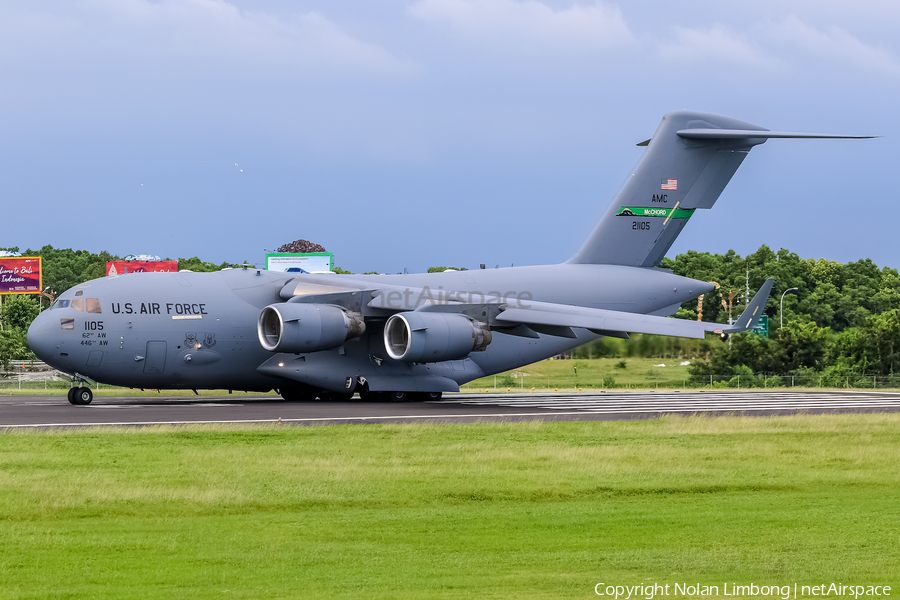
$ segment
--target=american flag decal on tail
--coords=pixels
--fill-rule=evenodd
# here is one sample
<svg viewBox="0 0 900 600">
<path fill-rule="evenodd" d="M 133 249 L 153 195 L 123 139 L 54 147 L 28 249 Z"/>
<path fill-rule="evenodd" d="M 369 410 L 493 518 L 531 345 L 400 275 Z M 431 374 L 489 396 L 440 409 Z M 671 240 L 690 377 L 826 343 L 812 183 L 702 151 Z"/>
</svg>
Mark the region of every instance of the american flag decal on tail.
<svg viewBox="0 0 900 600">
<path fill-rule="evenodd" d="M 664 190 L 677 191 L 677 179 L 663 179 L 661 182 L 661 189 Z"/>
</svg>

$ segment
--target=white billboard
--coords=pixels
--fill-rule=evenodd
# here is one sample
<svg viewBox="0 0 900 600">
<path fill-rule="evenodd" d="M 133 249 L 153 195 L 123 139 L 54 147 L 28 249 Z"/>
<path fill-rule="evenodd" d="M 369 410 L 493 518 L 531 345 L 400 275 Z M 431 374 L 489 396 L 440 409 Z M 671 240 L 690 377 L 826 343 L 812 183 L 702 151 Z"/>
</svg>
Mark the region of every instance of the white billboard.
<svg viewBox="0 0 900 600">
<path fill-rule="evenodd" d="M 329 253 L 275 253 L 271 254 L 266 254 L 266 270 L 285 272 L 291 269 L 301 269 L 306 272 L 328 272 L 332 271 L 333 261 L 333 254 Z"/>
</svg>

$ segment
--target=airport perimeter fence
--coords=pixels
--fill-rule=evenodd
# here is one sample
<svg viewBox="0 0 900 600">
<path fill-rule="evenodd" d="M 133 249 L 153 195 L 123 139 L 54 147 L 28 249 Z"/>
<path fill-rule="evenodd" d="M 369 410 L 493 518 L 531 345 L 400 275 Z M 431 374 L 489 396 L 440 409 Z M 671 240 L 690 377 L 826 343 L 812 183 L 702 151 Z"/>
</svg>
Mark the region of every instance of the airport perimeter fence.
<svg viewBox="0 0 900 600">
<path fill-rule="evenodd" d="M 63 373 L 57 371 L 45 363 L 36 360 L 34 361 L 11 361 L 7 366 L 7 370 L 0 370 L 0 391 L 29 391 L 33 392 L 57 390 L 63 392 L 72 387 L 71 378 Z M 112 390 L 113 386 L 91 383 L 91 388 L 96 390 L 104 388 Z"/>
<path fill-rule="evenodd" d="M 505 375 L 485 378 L 460 387 L 463 392 L 502 393 L 506 392 L 529 393 L 564 392 L 596 390 L 699 389 L 777 389 L 803 388 L 838 389 L 866 389 L 871 390 L 900 389 L 900 374 L 891 375 L 869 374 L 844 374 L 807 372 L 803 373 L 764 373 L 736 375 L 732 373 L 705 376 L 701 379 L 687 376 L 676 378 L 649 376 L 643 379 L 628 376 L 624 382 L 613 374 L 604 376 L 600 379 L 592 378 L 586 380 L 573 377 L 547 378 L 547 380 L 533 383 L 522 378 L 514 378 Z"/>
<path fill-rule="evenodd" d="M 750 376 L 724 375 L 713 375 L 709 377 L 709 382 L 687 379 L 687 387 L 720 388 L 790 388 L 794 387 L 811 388 L 874 389 L 900 388 L 900 375 L 856 374 L 812 373 L 790 374 L 761 373 Z"/>
<path fill-rule="evenodd" d="M 24 378 L 24 377 L 14 375 L 9 377 L 0 377 L 0 392 L 5 391 L 32 391 L 37 392 L 42 391 L 56 391 L 64 392 L 73 386 L 69 380 L 45 380 L 37 381 Z M 98 383 L 91 383 L 90 387 L 95 390 L 104 389 L 112 389 L 116 386 L 103 385 Z"/>
</svg>

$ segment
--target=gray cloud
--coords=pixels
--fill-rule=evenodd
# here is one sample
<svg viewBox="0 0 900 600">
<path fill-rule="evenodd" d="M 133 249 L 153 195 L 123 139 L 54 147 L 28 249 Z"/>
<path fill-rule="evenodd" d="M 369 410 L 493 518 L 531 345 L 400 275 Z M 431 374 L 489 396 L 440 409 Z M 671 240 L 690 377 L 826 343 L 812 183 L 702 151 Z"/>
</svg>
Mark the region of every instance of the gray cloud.
<svg viewBox="0 0 900 600">
<path fill-rule="evenodd" d="M 408 7 L 407 13 L 413 18 L 433 25 L 442 26 L 470 38 L 479 40 L 487 44 L 526 44 L 540 51 L 568 50 L 572 51 L 589 50 L 629 43 L 634 39 L 618 6 L 596 2 L 588 5 L 574 4 L 567 8 L 555 10 L 546 4 L 533 0 L 518 1 L 510 0 L 419 0 Z"/>
<path fill-rule="evenodd" d="M 672 60 L 726 64 L 757 69 L 769 69 L 781 67 L 781 61 L 770 55 L 756 42 L 747 35 L 736 32 L 721 24 L 716 24 L 701 28 L 674 27 L 675 36 L 672 41 L 661 44 L 660 51 L 663 59 Z"/>
<path fill-rule="evenodd" d="M 805 22 L 794 15 L 790 15 L 777 23 L 768 30 L 772 38 L 788 46 L 792 46 L 809 55 L 832 63 L 843 64 L 873 72 L 886 74 L 896 77 L 900 76 L 900 61 L 895 53 L 887 48 L 864 42 L 837 25 L 830 25 L 820 29 Z"/>
<path fill-rule="evenodd" d="M 234 4 L 220 0 L 165 0 L 158 2 L 143 0 L 91 0 L 84 3 L 64 5 L 51 12 L 31 9 L 27 3 L 21 7 L 7 6 L 0 11 L 0 43 L 10 49 L 27 50 L 32 58 L 51 58 L 69 63 L 90 59 L 93 64 L 81 66 L 91 69 L 113 66 L 175 68 L 202 67 L 204 75 L 250 67 L 274 74 L 287 69 L 290 76 L 298 72 L 357 72 L 391 76 L 408 76 L 420 70 L 412 61 L 395 56 L 381 46 L 353 37 L 320 13 L 313 11 L 285 16 L 240 9 Z"/>
</svg>

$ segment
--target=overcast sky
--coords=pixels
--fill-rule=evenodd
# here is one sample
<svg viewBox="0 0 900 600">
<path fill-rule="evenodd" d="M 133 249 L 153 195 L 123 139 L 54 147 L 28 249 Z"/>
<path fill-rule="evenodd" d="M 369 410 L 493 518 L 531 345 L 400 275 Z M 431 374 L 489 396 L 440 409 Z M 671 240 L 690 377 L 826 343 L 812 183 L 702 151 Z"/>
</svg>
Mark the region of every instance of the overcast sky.
<svg viewBox="0 0 900 600">
<path fill-rule="evenodd" d="M 265 250 L 302 237 L 334 252 L 337 265 L 356 271 L 419 271 L 429 267 L 561 263 L 576 251 L 641 155 L 635 144 L 651 136 L 664 113 L 686 108 L 725 115 L 775 130 L 883 135 L 877 140 L 773 140 L 753 150 L 712 211 L 698 211 L 670 251 L 752 252 L 762 244 L 843 262 L 869 257 L 881 266 L 900 267 L 894 215 L 900 91 L 900 2 L 884 0 L 633 1 L 625 4 L 544 0 L 232 1 L 210 0 L 5 0 L 0 6 L 0 187 L 4 220 L 0 246 L 56 247 L 261 264 Z"/>
</svg>

